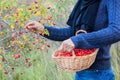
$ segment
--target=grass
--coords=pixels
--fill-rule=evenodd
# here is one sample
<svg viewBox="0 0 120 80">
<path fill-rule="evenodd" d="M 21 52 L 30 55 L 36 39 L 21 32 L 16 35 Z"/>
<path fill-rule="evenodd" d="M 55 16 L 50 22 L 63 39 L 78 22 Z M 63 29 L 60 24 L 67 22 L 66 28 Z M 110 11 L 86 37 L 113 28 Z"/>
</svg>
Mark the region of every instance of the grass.
<svg viewBox="0 0 120 80">
<path fill-rule="evenodd" d="M 57 69 L 57 65 L 56 67 L 55 63 L 51 57 L 52 53 L 54 53 L 55 48 L 56 50 L 56 45 L 52 45 L 51 47 L 53 48 L 49 49 L 49 52 L 47 53 L 44 51 L 33 51 L 30 53 L 29 53 L 31 60 L 36 59 L 36 60 L 34 63 L 33 62 L 31 67 L 24 67 L 23 65 L 23 67 L 20 65 L 16 67 L 15 66 L 15 71 L 11 74 L 13 75 L 8 74 L 8 75 L 3 74 L 2 70 L 1 72 L 0 70 L 0 80 L 9 80 L 11 78 L 13 80 L 73 80 L 74 76 L 72 75 L 75 73 L 69 73 L 63 72 Z"/>
<path fill-rule="evenodd" d="M 117 44 L 112 45 L 111 51 L 112 59 L 111 57 L 113 69 L 115 73 L 115 77 L 116 79 L 114 80 L 119 80 L 120 78 L 120 46 L 119 45 L 120 43 L 115 43 Z"/>
</svg>

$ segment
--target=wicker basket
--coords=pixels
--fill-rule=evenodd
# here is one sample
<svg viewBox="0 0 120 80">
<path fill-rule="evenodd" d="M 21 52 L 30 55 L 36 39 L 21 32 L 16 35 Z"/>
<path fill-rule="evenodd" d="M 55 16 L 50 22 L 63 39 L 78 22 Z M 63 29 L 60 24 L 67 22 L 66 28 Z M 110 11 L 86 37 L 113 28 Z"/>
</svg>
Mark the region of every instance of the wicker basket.
<svg viewBox="0 0 120 80">
<path fill-rule="evenodd" d="M 60 56 L 55 57 L 53 53 L 52 57 L 55 61 L 57 65 L 60 69 L 61 70 L 67 72 L 75 72 L 83 70 L 88 68 L 94 63 L 98 50 L 97 48 L 96 51 L 88 55 L 84 56 L 75 56 L 75 52 L 73 50 L 72 52 L 73 56 L 72 57 L 68 57 Z M 78 34 L 79 32 L 83 32 L 87 33 L 83 30 L 79 30 L 79 31 L 75 33 Z M 59 54 L 61 54 L 60 52 Z"/>
<path fill-rule="evenodd" d="M 97 49 L 94 53 L 84 56 L 75 56 L 75 54 L 76 53 L 72 52 L 74 55 L 71 57 L 67 57 L 61 56 L 55 57 L 53 53 L 52 57 L 55 61 L 57 65 L 62 71 L 69 72 L 74 72 L 86 69 L 88 68 L 94 63 L 96 56 L 98 50 Z"/>
</svg>

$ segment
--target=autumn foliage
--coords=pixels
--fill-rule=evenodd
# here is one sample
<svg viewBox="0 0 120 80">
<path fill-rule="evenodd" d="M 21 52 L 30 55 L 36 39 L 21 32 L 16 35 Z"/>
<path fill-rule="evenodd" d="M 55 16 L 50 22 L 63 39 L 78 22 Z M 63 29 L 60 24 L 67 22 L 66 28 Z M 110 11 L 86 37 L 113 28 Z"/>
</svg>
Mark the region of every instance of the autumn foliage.
<svg viewBox="0 0 120 80">
<path fill-rule="evenodd" d="M 44 25 L 44 24 L 48 24 L 54 26 L 56 25 L 52 19 L 52 15 L 50 15 L 52 8 L 48 5 L 49 6 L 45 6 L 43 2 L 39 2 L 35 0 L 33 0 L 33 2 L 29 4 L 19 4 L 18 0 L 14 0 L 6 1 L 8 0 L 3 0 L 1 1 L 0 2 L 0 38 L 0 70 L 3 70 L 4 74 L 12 74 L 18 66 L 27 67 L 31 67 L 32 65 L 36 60 L 37 59 L 31 59 L 29 55 L 30 52 L 34 50 L 46 50 L 46 54 L 47 53 L 49 48 L 50 48 L 50 44 L 46 41 L 46 39 L 39 35 L 41 34 L 37 33 L 39 34 L 34 34 L 30 32 L 27 30 L 27 26 L 24 26 L 29 22 L 34 20 Z M 45 35 L 50 35 L 48 30 L 46 29 L 45 29 L 43 34 L 42 32 L 43 37 Z"/>
</svg>

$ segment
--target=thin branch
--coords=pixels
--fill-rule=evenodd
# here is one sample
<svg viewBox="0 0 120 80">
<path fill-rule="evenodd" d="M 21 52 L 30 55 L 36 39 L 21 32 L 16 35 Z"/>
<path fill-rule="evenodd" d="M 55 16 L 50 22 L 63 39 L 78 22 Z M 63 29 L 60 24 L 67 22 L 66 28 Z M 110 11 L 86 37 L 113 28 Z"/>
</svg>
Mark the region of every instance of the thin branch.
<svg viewBox="0 0 120 80">
<path fill-rule="evenodd" d="M 0 15 L 0 19 L 6 24 L 10 26 L 10 23 L 7 21 L 2 19 L 4 18 L 1 16 Z"/>
<path fill-rule="evenodd" d="M 10 37 L 10 35 L 9 35 L 4 38 L 0 40 L 0 42 Z"/>
<path fill-rule="evenodd" d="M 10 23 L 5 20 L 2 20 L 4 23 L 10 26 Z"/>
</svg>

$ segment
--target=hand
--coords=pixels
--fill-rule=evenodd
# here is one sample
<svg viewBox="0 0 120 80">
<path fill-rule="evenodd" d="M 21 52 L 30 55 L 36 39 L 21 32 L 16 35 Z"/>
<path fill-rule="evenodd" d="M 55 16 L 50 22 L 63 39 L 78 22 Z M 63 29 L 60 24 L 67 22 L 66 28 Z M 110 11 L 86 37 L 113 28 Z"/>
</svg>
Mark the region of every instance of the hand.
<svg viewBox="0 0 120 80">
<path fill-rule="evenodd" d="M 34 22 L 28 22 L 30 23 L 26 24 L 27 29 L 31 31 L 31 32 L 38 33 L 42 33 L 44 30 L 44 26 L 38 22 L 36 21 L 32 21 Z"/>
<path fill-rule="evenodd" d="M 68 39 L 64 41 L 63 42 L 58 50 L 58 51 L 65 52 L 71 52 L 75 47 L 75 46 L 71 39 Z"/>
</svg>

